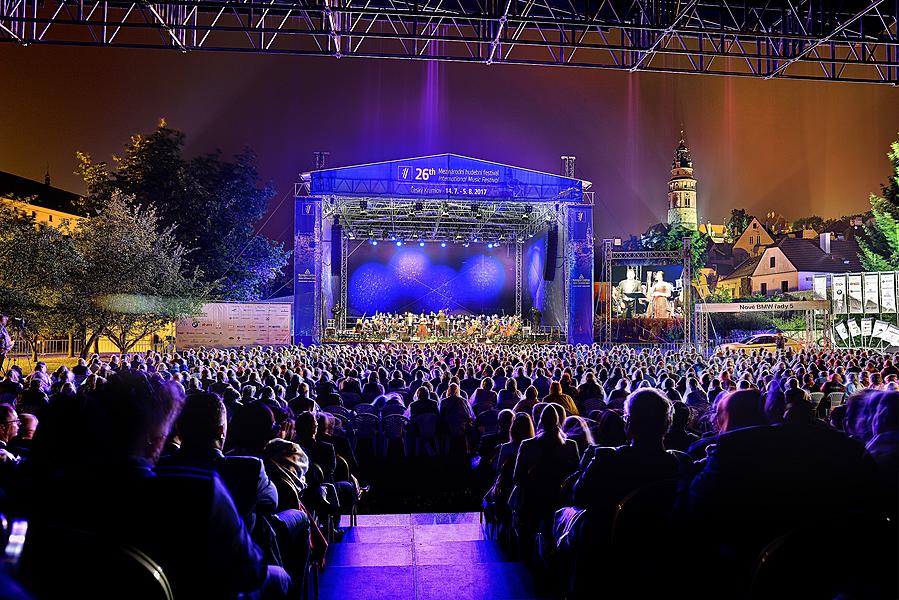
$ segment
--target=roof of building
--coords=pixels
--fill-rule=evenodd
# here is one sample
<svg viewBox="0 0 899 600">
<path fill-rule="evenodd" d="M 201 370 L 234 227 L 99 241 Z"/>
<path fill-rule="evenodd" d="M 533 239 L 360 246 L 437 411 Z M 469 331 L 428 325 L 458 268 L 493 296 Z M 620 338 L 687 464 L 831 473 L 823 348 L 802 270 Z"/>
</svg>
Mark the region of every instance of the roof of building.
<svg viewBox="0 0 899 600">
<path fill-rule="evenodd" d="M 78 205 L 80 197 L 78 194 L 54 187 L 46 183 L 33 180 L 6 172 L 0 171 L 0 197 L 25 201 L 38 206 L 75 215 L 80 215 L 82 211 L 78 210 Z"/>
<path fill-rule="evenodd" d="M 784 237 L 776 245 L 793 265 L 797 271 L 820 272 L 845 272 L 858 271 L 862 269 L 858 253 L 860 249 L 854 240 L 843 240 L 833 239 L 830 244 L 831 254 L 825 253 L 820 246 L 819 240 Z"/>
<path fill-rule="evenodd" d="M 749 258 L 740 264 L 729 274 L 722 279 L 738 279 L 752 276 L 757 266 L 761 260 L 761 255 Z"/>
</svg>

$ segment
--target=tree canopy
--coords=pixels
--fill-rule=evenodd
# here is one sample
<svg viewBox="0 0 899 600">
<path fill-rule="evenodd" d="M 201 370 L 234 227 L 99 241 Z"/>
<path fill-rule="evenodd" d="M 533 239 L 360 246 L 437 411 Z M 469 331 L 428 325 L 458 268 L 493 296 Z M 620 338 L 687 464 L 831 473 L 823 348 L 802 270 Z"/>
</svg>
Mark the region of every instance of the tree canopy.
<svg viewBox="0 0 899 600">
<path fill-rule="evenodd" d="M 113 156 L 113 167 L 104 162 L 95 162 L 87 153 L 78 153 L 79 165 L 77 171 L 84 179 L 87 189 L 86 209 L 95 211 L 102 207 L 116 191 L 133 198 L 142 209 L 152 209 L 157 216 L 160 228 L 176 227 L 169 233 L 186 251 L 182 258 L 186 271 L 197 273 L 208 286 L 212 299 L 231 300 L 251 300 L 259 298 L 267 285 L 280 275 L 289 255 L 282 246 L 258 234 L 256 228 L 274 194 L 271 185 L 260 185 L 254 154 L 248 149 L 227 161 L 218 151 L 190 158 L 184 158 L 185 134 L 162 124 L 149 135 L 133 135 L 122 156 Z"/>
<path fill-rule="evenodd" d="M 899 139 L 893 142 L 887 155 L 892 164 L 892 172 L 889 178 L 889 182 L 882 187 L 881 195 L 871 194 L 869 198 L 872 210 L 872 221 L 864 226 L 864 231 L 858 238 L 862 266 L 868 271 L 899 269 Z"/>
<path fill-rule="evenodd" d="M 752 220 L 752 216 L 748 214 L 745 209 L 733 209 L 725 224 L 726 234 L 726 239 L 731 242 L 736 241 Z"/>
</svg>

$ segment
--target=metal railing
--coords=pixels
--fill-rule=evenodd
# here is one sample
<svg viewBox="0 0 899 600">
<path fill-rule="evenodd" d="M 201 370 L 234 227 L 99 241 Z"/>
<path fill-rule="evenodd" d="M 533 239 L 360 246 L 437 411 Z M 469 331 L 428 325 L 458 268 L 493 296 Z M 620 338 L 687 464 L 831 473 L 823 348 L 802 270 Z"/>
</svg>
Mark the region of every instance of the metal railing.
<svg viewBox="0 0 899 600">
<path fill-rule="evenodd" d="M 32 350 L 35 349 L 38 356 L 55 355 L 70 355 L 70 340 L 66 339 L 40 339 L 36 341 L 36 348 L 32 348 L 31 342 L 23 339 L 14 340 L 12 351 L 9 353 L 11 357 L 24 357 L 32 355 Z M 76 338 L 73 342 L 72 353 L 76 354 L 80 353 L 84 346 L 84 340 Z"/>
</svg>

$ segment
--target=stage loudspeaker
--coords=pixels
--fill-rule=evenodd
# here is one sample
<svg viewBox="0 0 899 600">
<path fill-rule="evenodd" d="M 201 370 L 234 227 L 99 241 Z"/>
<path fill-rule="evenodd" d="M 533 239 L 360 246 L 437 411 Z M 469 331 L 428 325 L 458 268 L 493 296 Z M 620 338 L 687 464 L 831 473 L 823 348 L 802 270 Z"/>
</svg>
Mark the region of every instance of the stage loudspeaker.
<svg viewBox="0 0 899 600">
<path fill-rule="evenodd" d="M 342 260 L 342 225 L 335 223 L 331 229 L 331 265 L 340 265 Z"/>
<path fill-rule="evenodd" d="M 555 225 L 547 231 L 547 237 L 543 279 L 546 281 L 554 281 L 556 272 L 556 267 L 558 248 L 558 226 Z"/>
</svg>

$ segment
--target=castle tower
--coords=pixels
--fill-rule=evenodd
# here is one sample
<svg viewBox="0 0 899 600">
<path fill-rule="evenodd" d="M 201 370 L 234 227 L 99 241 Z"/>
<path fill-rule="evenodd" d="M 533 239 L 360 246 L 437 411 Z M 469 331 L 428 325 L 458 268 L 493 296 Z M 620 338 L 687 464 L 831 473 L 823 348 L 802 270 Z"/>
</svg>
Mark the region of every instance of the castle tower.
<svg viewBox="0 0 899 600">
<path fill-rule="evenodd" d="M 683 132 L 681 130 L 681 139 L 672 164 L 671 175 L 668 185 L 668 225 L 679 224 L 696 231 L 698 222 L 697 207 L 696 180 L 693 176 L 693 166 L 689 151 L 685 144 Z"/>
</svg>

